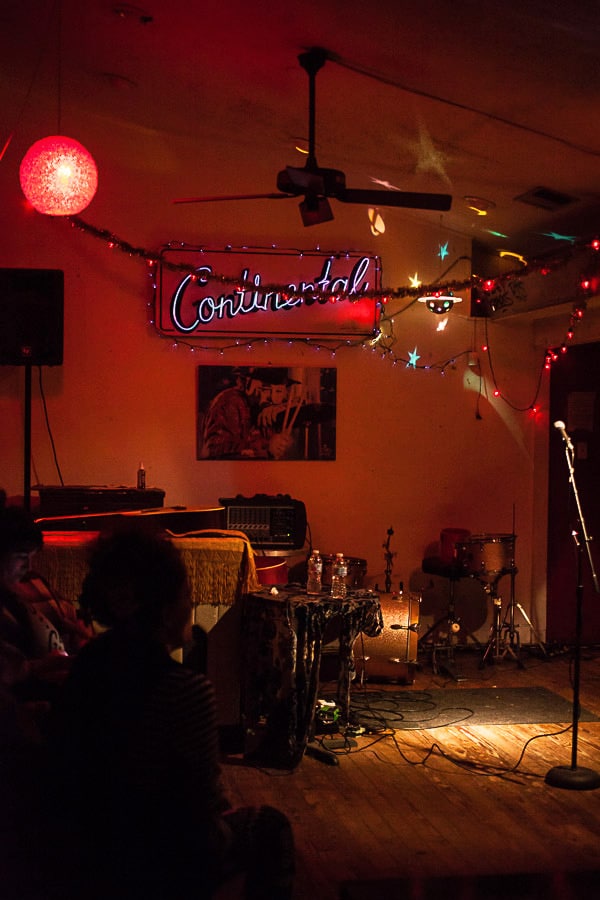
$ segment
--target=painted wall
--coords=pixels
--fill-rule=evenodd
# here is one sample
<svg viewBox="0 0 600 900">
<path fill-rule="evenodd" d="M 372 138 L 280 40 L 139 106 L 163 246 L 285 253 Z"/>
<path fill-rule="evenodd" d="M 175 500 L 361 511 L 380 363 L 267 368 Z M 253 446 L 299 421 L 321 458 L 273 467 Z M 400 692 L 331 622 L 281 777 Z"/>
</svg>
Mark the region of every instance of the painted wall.
<svg viewBox="0 0 600 900">
<path fill-rule="evenodd" d="M 341 349 L 334 355 L 298 344 L 274 343 L 248 350 L 191 352 L 159 337 L 149 323 L 152 296 L 147 264 L 62 221 L 26 210 L 16 177 L 18 147 L 0 167 L 3 218 L 0 266 L 56 267 L 65 270 L 64 365 L 42 369 L 43 389 L 58 462 L 65 485 L 134 485 L 139 460 L 146 464 L 148 485 L 166 490 L 165 505 L 212 506 L 223 496 L 287 493 L 306 504 L 313 545 L 330 554 L 337 551 L 368 560 L 367 584 L 384 586 L 386 530 L 393 528 L 393 585 L 423 591 L 422 620 L 426 626 L 446 607 L 447 582 L 421 573 L 421 559 L 436 550 L 441 528 L 458 527 L 491 534 L 516 531 L 517 595 L 543 635 L 545 566 L 543 504 L 548 421 L 543 411 L 547 381 L 542 378 L 539 416 L 513 409 L 527 407 L 536 394 L 543 354 L 532 323 L 487 322 L 469 317 L 469 302 L 454 305 L 445 331 L 436 331 L 439 319 L 418 302 L 402 313 L 406 301 L 394 301 L 395 354 L 403 358 L 416 347 L 427 370 L 392 364 L 375 349 Z M 384 284 L 401 287 L 416 270 L 426 283 L 440 276 L 446 265 L 471 252 L 468 238 L 447 233 L 440 222 L 425 223 L 393 211 L 385 235 L 376 239 L 367 232 L 366 211 L 346 211 L 321 234 L 300 229 L 296 210 L 229 213 L 200 212 L 180 219 L 153 198 L 141 174 L 131 190 L 131 204 L 116 188 L 123 173 L 115 174 L 110 191 L 102 193 L 82 218 L 138 246 L 153 249 L 173 239 L 214 245 L 275 242 L 282 246 L 372 249 L 383 257 Z M 338 371 L 337 458 L 334 462 L 235 462 L 195 460 L 196 367 L 210 363 L 270 365 L 335 365 Z M 23 369 L 0 367 L 0 482 L 12 497 L 20 495 L 23 482 Z M 59 484 L 35 369 L 33 403 L 33 483 Z M 467 629 L 486 637 L 490 614 L 487 595 L 479 583 L 467 579 L 459 584 L 459 610 Z M 480 348 L 488 341 L 497 382 L 513 406 L 494 398 L 488 357 Z M 441 241 L 448 241 L 450 254 L 443 264 L 436 254 Z M 466 277 L 470 268 L 463 260 L 450 277 Z M 455 359 L 442 372 L 437 365 Z"/>
</svg>

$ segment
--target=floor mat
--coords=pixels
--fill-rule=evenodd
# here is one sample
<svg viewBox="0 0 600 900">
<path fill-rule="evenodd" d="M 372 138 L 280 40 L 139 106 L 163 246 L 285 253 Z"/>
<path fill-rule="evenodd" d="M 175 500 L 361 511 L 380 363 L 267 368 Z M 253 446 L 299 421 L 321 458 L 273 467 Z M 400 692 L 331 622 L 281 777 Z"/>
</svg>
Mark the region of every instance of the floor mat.
<svg viewBox="0 0 600 900">
<path fill-rule="evenodd" d="M 351 697 L 351 720 L 366 728 L 386 726 L 396 729 L 428 729 L 468 723 L 472 725 L 501 724 L 569 724 L 573 719 L 573 703 L 542 687 L 524 687 L 520 688 L 441 689 L 428 691 L 403 690 L 397 691 L 379 691 L 368 689 L 362 692 L 354 691 Z M 600 721 L 600 717 L 581 707 L 579 721 L 585 722 Z"/>
</svg>

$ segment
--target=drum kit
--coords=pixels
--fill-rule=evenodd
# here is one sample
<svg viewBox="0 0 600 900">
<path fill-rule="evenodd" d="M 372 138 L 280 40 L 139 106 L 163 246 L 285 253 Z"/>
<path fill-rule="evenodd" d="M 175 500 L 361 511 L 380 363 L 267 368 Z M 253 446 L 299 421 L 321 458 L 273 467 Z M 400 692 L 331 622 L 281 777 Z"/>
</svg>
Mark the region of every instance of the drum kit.
<svg viewBox="0 0 600 900">
<path fill-rule="evenodd" d="M 363 679 L 367 676 L 412 683 L 419 647 L 435 632 L 443 626 L 447 633 L 442 642 L 434 642 L 432 660 L 435 673 L 439 664 L 457 681 L 464 680 L 453 668 L 453 648 L 461 624 L 455 614 L 454 590 L 455 582 L 466 577 L 476 579 L 491 598 L 493 617 L 488 641 L 483 650 L 480 666 L 509 656 L 521 666 L 519 625 L 514 621 L 517 609 L 535 637 L 542 654 L 546 653 L 543 643 L 538 639 L 531 620 L 515 596 L 515 580 L 518 570 L 515 564 L 515 533 L 472 534 L 464 529 L 445 529 L 441 536 L 441 556 L 423 560 L 423 571 L 449 578 L 450 594 L 448 612 L 430 627 L 424 635 L 419 636 L 421 595 L 417 593 L 405 592 L 401 582 L 399 591 L 391 591 L 391 564 L 393 555 L 389 551 L 390 529 L 385 547 L 387 564 L 385 592 L 380 594 L 384 631 L 375 638 L 363 637 L 354 649 L 355 673 Z M 355 559 L 350 586 L 360 587 L 366 570 L 366 560 Z M 505 610 L 498 589 L 499 582 L 506 575 L 510 575 L 510 598 Z M 449 657 L 441 665 L 436 655 L 443 650 Z M 473 634 L 469 634 L 479 649 L 482 645 Z M 324 584 L 326 575 L 324 564 Z"/>
</svg>

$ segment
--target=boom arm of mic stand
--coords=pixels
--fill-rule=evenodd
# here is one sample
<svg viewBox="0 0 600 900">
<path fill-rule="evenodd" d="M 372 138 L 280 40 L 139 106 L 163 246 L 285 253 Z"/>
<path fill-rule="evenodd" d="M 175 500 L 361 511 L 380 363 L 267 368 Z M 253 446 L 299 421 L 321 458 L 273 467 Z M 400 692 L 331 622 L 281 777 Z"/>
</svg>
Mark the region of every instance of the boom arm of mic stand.
<svg viewBox="0 0 600 900">
<path fill-rule="evenodd" d="M 600 587 L 591 552 L 591 539 L 587 532 L 587 530 L 576 483 L 573 461 L 573 454 L 565 443 L 565 452 L 569 473 L 569 479 L 572 489 L 577 509 L 579 523 L 580 523 L 583 540 L 585 547 L 593 583 L 597 593 L 600 593 Z"/>
</svg>

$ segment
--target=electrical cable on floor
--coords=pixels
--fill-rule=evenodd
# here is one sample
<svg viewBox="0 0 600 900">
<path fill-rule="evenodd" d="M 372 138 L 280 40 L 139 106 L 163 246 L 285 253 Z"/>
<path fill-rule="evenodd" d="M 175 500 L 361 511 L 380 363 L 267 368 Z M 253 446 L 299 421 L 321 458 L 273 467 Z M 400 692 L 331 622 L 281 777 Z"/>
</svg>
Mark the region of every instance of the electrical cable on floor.
<svg viewBox="0 0 600 900">
<path fill-rule="evenodd" d="M 438 744 L 434 743 L 425 750 L 423 759 L 411 760 L 400 746 L 397 738 L 398 730 L 390 729 L 380 734 L 373 735 L 373 739 L 367 744 L 354 747 L 350 746 L 342 751 L 335 748 L 327 747 L 323 738 L 317 739 L 317 743 L 321 744 L 322 753 L 329 757 L 348 756 L 366 752 L 387 738 L 391 738 L 398 753 L 406 764 L 412 766 L 425 766 L 432 757 L 437 755 L 461 769 L 474 775 L 485 777 L 492 777 L 505 778 L 514 774 L 521 774 L 527 777 L 543 779 L 546 773 L 519 772 L 519 768 L 525 756 L 528 746 L 534 741 L 542 738 L 559 736 L 566 733 L 572 729 L 572 724 L 558 731 L 534 735 L 526 741 L 515 764 L 511 766 L 506 766 L 458 758 L 447 752 Z M 322 756 L 322 760 L 335 764 L 332 759 Z M 377 758 L 382 762 L 389 762 L 377 754 Z M 365 736 L 371 736 L 366 731 Z"/>
<path fill-rule="evenodd" d="M 405 721 L 404 713 L 394 708 L 401 704 L 429 704 L 434 711 L 436 706 L 430 693 L 409 691 L 393 696 L 381 691 L 375 692 L 367 690 L 366 686 L 359 694 L 355 695 L 350 717 L 351 721 L 345 732 L 339 732 L 340 737 L 336 739 L 331 735 L 318 739 L 323 753 L 335 756 L 346 756 L 366 752 L 387 738 L 391 738 L 398 753 L 407 764 L 412 766 L 425 765 L 432 757 L 437 755 L 461 769 L 475 775 L 504 778 L 518 773 L 528 747 L 532 742 L 541 738 L 561 735 L 572 729 L 572 724 L 556 732 L 534 735 L 526 741 L 516 762 L 509 766 L 458 758 L 447 752 L 436 742 L 426 750 L 423 759 L 411 760 L 400 746 L 397 735 L 401 731 L 415 730 L 415 721 L 412 729 L 395 728 L 389 719 Z M 424 730 L 455 726 L 471 718 L 476 713 L 472 709 L 465 707 L 466 717 L 437 725 L 431 725 L 432 718 L 418 720 Z M 354 738 L 360 734 L 374 738 L 359 747 Z M 541 778 L 545 775 L 528 772 L 520 772 L 525 776 Z M 392 708 L 381 711 L 381 699 Z M 368 721 L 365 712 L 371 716 L 372 722 Z M 457 707 L 446 707 L 443 712 Z M 377 753 L 377 759 L 386 762 Z M 373 701 L 379 701 L 376 709 Z M 377 722 L 377 731 L 372 727 Z M 342 746 L 333 746 L 339 741 Z M 441 713 L 438 709 L 435 718 Z M 362 727 L 357 730 L 357 723 Z"/>
</svg>

